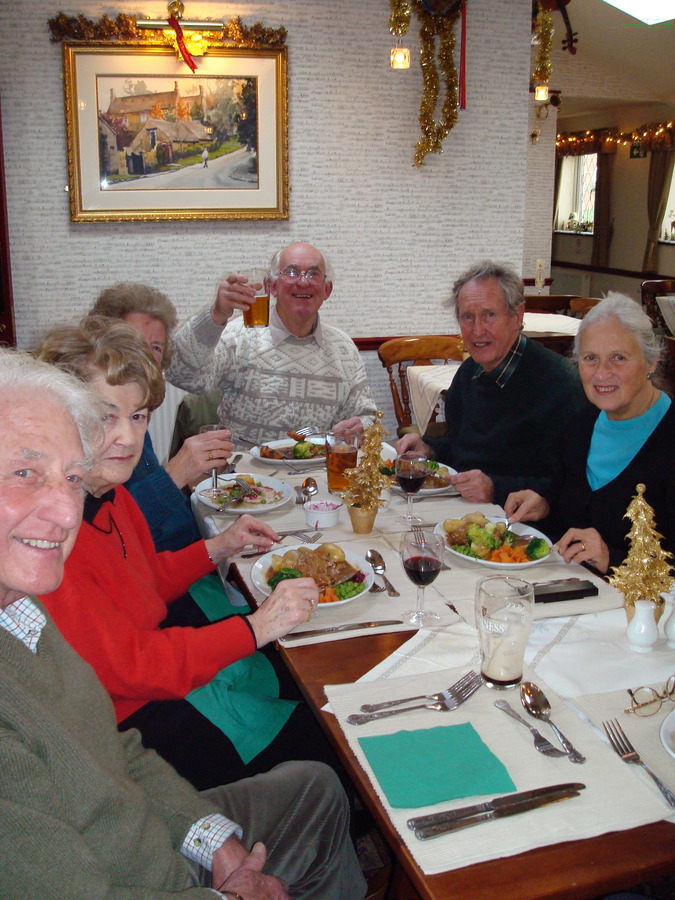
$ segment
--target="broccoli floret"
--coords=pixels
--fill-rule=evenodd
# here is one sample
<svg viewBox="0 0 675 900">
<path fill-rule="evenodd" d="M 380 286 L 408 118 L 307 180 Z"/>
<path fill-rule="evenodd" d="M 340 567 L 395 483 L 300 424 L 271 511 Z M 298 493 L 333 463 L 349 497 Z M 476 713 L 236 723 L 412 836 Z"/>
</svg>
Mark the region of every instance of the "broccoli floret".
<svg viewBox="0 0 675 900">
<path fill-rule="evenodd" d="M 433 460 L 428 460 L 427 463 L 427 467 L 428 471 L 433 472 L 437 471 L 439 468 L 439 464 L 437 461 Z"/>
<path fill-rule="evenodd" d="M 495 523 L 489 523 L 484 526 L 474 523 L 470 523 L 467 528 L 467 544 L 474 545 L 490 550 L 495 549 L 501 545 L 501 537 L 493 535 Z"/>
<path fill-rule="evenodd" d="M 299 570 L 291 568 L 283 568 L 271 576 L 267 583 L 272 590 L 283 580 L 292 579 L 301 577 L 301 574 Z"/>
<path fill-rule="evenodd" d="M 509 530 L 504 533 L 503 539 L 503 543 L 509 546 L 514 546 L 516 541 L 518 538 L 517 534 Z"/>
<path fill-rule="evenodd" d="M 547 542 L 543 538 L 535 537 L 531 539 L 526 548 L 526 554 L 530 559 L 534 560 L 546 557 L 550 552 L 550 548 Z"/>
<path fill-rule="evenodd" d="M 312 444 L 306 441 L 302 441 L 295 444 L 293 448 L 293 457 L 297 459 L 307 459 L 312 457 Z"/>
<path fill-rule="evenodd" d="M 453 545 L 452 549 L 459 553 L 467 556 L 473 558 L 481 558 L 467 545 L 462 545 Z"/>
</svg>

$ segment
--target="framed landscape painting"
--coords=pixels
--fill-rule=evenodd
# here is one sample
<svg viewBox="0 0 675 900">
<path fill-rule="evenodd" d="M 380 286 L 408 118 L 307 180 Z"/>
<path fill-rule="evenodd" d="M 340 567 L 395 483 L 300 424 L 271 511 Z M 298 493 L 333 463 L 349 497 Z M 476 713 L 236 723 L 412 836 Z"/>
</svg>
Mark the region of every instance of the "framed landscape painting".
<svg viewBox="0 0 675 900">
<path fill-rule="evenodd" d="M 224 219 L 288 219 L 288 118 L 286 49 L 212 49 L 198 60 L 194 75 L 170 48 L 135 44 L 89 44 L 65 43 L 63 47 L 67 147 L 71 220 L 77 222 Z"/>
</svg>

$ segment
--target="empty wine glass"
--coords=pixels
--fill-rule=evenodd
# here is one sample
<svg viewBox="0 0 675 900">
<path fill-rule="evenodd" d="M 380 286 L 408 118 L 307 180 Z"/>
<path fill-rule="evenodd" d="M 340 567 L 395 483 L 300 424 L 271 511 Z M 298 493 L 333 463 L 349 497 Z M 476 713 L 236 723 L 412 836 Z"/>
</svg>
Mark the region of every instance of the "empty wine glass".
<svg viewBox="0 0 675 900">
<path fill-rule="evenodd" d="M 436 533 L 417 530 L 417 534 L 409 533 L 404 534 L 401 541 L 401 558 L 404 570 L 409 578 L 417 587 L 417 600 L 416 609 L 407 610 L 402 613 L 404 620 L 408 623 L 419 627 L 435 625 L 439 620 L 439 616 L 434 612 L 424 610 L 424 591 L 426 586 L 434 581 L 442 568 L 445 546 L 443 538 Z"/>
<path fill-rule="evenodd" d="M 395 462 L 395 476 L 398 484 L 407 496 L 407 515 L 396 518 L 396 522 L 409 528 L 413 525 L 421 524 L 422 520 L 413 514 L 413 494 L 417 493 L 422 487 L 425 479 L 428 474 L 428 460 L 414 451 L 411 451 L 398 456 Z"/>
</svg>

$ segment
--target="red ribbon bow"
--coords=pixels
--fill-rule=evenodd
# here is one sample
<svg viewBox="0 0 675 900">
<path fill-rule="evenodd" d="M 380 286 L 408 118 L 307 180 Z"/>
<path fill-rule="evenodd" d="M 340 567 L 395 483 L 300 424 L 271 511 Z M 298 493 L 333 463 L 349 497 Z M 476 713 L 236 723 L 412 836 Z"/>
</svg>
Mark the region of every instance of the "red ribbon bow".
<svg viewBox="0 0 675 900">
<path fill-rule="evenodd" d="M 172 14 L 168 20 L 168 24 L 172 27 L 175 33 L 179 50 L 184 61 L 193 72 L 197 69 L 197 65 L 186 47 L 183 32 L 178 19 Z"/>
</svg>

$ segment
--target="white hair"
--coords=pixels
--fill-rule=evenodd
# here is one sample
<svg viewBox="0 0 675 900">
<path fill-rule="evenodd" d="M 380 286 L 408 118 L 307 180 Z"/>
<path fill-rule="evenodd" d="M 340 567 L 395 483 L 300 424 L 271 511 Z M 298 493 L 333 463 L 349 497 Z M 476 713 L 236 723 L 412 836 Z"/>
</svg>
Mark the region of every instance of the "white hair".
<svg viewBox="0 0 675 900">
<path fill-rule="evenodd" d="M 100 399 L 89 387 L 75 377 L 22 351 L 5 348 L 0 348 L 0 395 L 4 395 L 9 391 L 16 391 L 24 395 L 49 396 L 68 413 L 77 427 L 86 457 L 91 461 L 94 456 L 94 449 L 100 440 L 102 429 L 102 415 Z"/>
<path fill-rule="evenodd" d="M 654 332 L 651 320 L 638 303 L 627 296 L 616 292 L 609 292 L 603 300 L 589 310 L 581 321 L 574 343 L 573 356 L 578 360 L 581 337 L 586 329 L 591 326 L 613 318 L 633 334 L 638 342 L 645 362 L 650 366 L 658 364 L 662 351 L 662 341 Z"/>
</svg>

